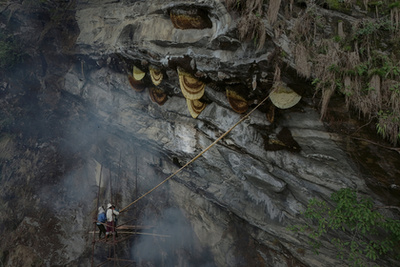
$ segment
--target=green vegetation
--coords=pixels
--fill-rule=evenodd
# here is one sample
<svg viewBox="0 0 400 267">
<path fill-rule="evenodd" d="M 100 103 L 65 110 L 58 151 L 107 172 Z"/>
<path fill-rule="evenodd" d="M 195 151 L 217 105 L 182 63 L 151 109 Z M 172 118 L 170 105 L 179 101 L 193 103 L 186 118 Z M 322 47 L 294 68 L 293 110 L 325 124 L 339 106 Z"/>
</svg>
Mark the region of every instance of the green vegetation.
<svg viewBox="0 0 400 267">
<path fill-rule="evenodd" d="M 396 1 L 398 2 L 389 3 L 388 8 L 390 9 L 398 7 L 400 7 L 400 1 Z"/>
<path fill-rule="evenodd" d="M 385 138 L 388 138 L 392 136 L 396 136 L 397 134 L 397 137 L 400 141 L 400 134 L 398 128 L 397 128 L 400 123 L 400 118 L 394 113 L 390 111 L 384 110 L 379 110 L 378 115 L 378 121 L 376 124 L 376 128 L 378 133 Z"/>
<path fill-rule="evenodd" d="M 263 0 L 253 0 L 249 1 L 237 0 L 225 0 L 227 8 L 234 11 L 240 15 L 240 18 L 238 24 L 238 29 L 239 39 L 246 42 L 252 40 L 258 51 L 262 48 L 265 42 L 266 36 L 266 30 L 262 20 L 263 14 L 262 4 L 263 6 Z"/>
<path fill-rule="evenodd" d="M 369 1 L 323 0 L 307 4 L 306 9 L 302 12 L 293 16 L 296 20 L 290 32 L 282 28 L 282 22 L 278 20 L 283 11 L 281 0 L 264 1 L 260 0 L 245 1 L 241 0 L 225 0 L 227 8 L 236 12 L 240 17 L 238 24 L 238 34 L 241 41 L 253 41 L 257 49 L 261 49 L 265 41 L 265 26 L 261 19 L 267 19 L 270 25 L 275 28 L 275 34 L 278 35 L 283 32 L 290 37 L 295 45 L 293 53 L 299 75 L 312 79 L 316 92 L 320 93 L 321 99 L 321 119 L 325 116 L 328 109 L 330 98 L 336 93 L 343 94 L 347 107 L 358 111 L 360 116 L 375 123 L 378 134 L 395 146 L 400 142 L 400 95 L 389 88 L 394 88 L 400 79 L 400 1 L 387 0 Z M 353 21 L 341 20 L 335 21 L 319 12 L 319 8 L 327 8 L 347 13 L 355 9 L 366 11 L 364 19 L 357 19 Z M 333 23 L 337 23 L 337 30 L 332 31 L 329 37 L 326 28 Z M 287 61 L 287 55 L 281 54 L 280 58 L 283 62 Z M 285 16 L 290 16 L 291 9 L 285 9 Z"/>
<path fill-rule="evenodd" d="M 384 215 L 378 211 L 387 207 L 378 207 L 374 205 L 372 199 L 360 196 L 353 189 L 345 188 L 331 195 L 333 206 L 324 201 L 314 198 L 310 200 L 305 211 L 302 214 L 307 222 L 303 225 L 297 225 L 289 227 L 290 230 L 307 234 L 311 241 L 309 243 L 317 254 L 322 244 L 322 240 L 328 235 L 337 237 L 330 240 L 337 250 L 337 257 L 341 259 L 349 262 L 354 266 L 364 266 L 369 262 L 374 262 L 378 259 L 383 257 L 392 259 L 399 258 L 400 232 L 400 221 Z"/>
<path fill-rule="evenodd" d="M 357 111 L 362 117 L 375 123 L 378 134 L 395 146 L 400 142 L 400 96 L 395 89 L 400 80 L 400 47 L 399 43 L 400 29 L 400 1 L 355 2 L 330 0 L 321 2 L 317 5 L 322 6 L 327 3 L 329 8 L 341 11 L 341 7 L 347 8 L 356 5 L 360 8 L 368 11 L 368 15 L 364 18 L 352 22 L 340 20 L 332 23 L 337 23 L 337 31 L 332 31 L 331 36 L 326 36 L 325 29 L 330 22 L 328 18 L 321 17 L 315 6 L 310 5 L 294 25 L 291 37 L 300 45 L 307 47 L 306 54 L 300 55 L 296 51 L 295 56 L 307 59 L 296 63 L 299 74 L 303 75 L 306 65 L 300 62 L 312 62 L 314 71 L 306 78 L 312 78 L 315 89 L 321 95 L 321 117 L 323 119 L 328 109 L 329 101 L 335 92 L 343 95 L 347 106 Z"/>
<path fill-rule="evenodd" d="M 64 20 L 71 16 L 70 12 L 74 11 L 74 2 L 76 1 L 64 1 L 42 0 L 24 0 L 23 2 L 23 6 L 27 9 L 34 11 L 34 10 L 38 11 L 39 10 L 47 12 L 50 16 L 51 21 L 54 23 L 61 23 L 66 21 Z"/>
<path fill-rule="evenodd" d="M 23 53 L 21 47 L 17 42 L 14 37 L 1 32 L 0 33 L 0 69 L 10 69 L 14 67 L 18 63 L 22 62 Z"/>
<path fill-rule="evenodd" d="M 325 0 L 326 3 L 330 9 L 339 11 L 344 12 L 348 12 L 351 10 L 351 6 L 348 1 L 340 0 Z"/>
<path fill-rule="evenodd" d="M 26 0 L 23 2 L 23 6 L 24 5 L 30 8 L 38 8 L 47 3 L 51 1 L 49 0 Z"/>
</svg>

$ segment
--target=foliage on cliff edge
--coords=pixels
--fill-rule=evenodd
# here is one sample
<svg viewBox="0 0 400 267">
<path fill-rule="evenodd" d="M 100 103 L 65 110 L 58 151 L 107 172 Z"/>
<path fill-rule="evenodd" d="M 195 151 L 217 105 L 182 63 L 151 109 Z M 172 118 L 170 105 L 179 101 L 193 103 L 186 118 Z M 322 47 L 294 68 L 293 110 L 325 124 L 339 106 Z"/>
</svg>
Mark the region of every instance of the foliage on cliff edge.
<svg viewBox="0 0 400 267">
<path fill-rule="evenodd" d="M 380 207 L 375 205 L 371 198 L 364 197 L 359 195 L 353 190 L 349 188 L 344 188 L 332 194 L 331 198 L 333 206 L 324 201 L 314 198 L 310 200 L 305 210 L 302 214 L 306 221 L 305 225 L 296 225 L 289 228 L 293 231 L 305 233 L 311 240 L 309 243 L 317 254 L 318 253 L 324 239 L 330 236 L 338 236 L 329 240 L 335 247 L 337 251 L 337 257 L 341 259 L 349 262 L 354 266 L 365 266 L 372 262 L 378 264 L 376 261 L 380 258 L 384 257 L 398 260 L 400 240 L 400 221 L 383 214 L 379 211 L 389 207 Z"/>
</svg>

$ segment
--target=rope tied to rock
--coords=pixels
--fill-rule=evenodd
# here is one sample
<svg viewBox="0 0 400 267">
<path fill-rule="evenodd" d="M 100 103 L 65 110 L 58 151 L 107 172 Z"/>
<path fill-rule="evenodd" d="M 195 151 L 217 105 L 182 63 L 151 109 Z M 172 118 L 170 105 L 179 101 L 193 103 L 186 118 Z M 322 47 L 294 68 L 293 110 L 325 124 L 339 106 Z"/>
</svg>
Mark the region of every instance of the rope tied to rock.
<svg viewBox="0 0 400 267">
<path fill-rule="evenodd" d="M 253 112 L 265 102 L 269 97 L 272 92 L 270 92 L 270 94 L 265 97 L 260 103 L 244 116 L 235 124 L 218 138 L 206 148 L 197 155 L 183 166 L 179 169 L 166 178 L 157 185 L 138 198 L 122 209 L 121 208 L 120 213 L 126 211 L 129 207 L 145 197 L 162 185 L 165 183 L 192 163 L 196 160 L 212 147 L 217 143 L 229 133 L 237 126 L 250 116 Z"/>
</svg>

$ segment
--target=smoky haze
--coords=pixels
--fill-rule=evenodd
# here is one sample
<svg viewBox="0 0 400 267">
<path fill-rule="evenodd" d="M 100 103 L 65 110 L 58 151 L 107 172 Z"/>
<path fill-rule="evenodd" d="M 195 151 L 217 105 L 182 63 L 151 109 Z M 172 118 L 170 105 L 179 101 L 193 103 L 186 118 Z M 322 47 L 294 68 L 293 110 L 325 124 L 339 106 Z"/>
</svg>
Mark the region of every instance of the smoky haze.
<svg viewBox="0 0 400 267">
<path fill-rule="evenodd" d="M 153 266 L 190 266 L 211 267 L 215 266 L 211 253 L 206 249 L 201 246 L 189 222 L 182 211 L 177 208 L 168 208 L 162 212 L 162 214 L 155 219 L 143 219 L 138 225 L 155 225 L 151 232 L 155 234 L 154 236 L 148 235 L 139 235 L 133 246 L 132 255 L 139 267 L 150 263 Z M 155 235 L 165 235 L 169 237 L 160 237 Z"/>
</svg>

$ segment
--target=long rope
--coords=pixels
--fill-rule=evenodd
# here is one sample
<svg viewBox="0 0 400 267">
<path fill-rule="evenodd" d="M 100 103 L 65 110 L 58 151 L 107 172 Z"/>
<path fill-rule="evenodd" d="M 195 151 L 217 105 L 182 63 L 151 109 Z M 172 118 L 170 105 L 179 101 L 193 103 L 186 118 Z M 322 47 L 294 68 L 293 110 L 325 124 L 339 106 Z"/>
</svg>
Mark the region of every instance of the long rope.
<svg viewBox="0 0 400 267">
<path fill-rule="evenodd" d="M 159 187 L 165 183 L 185 168 L 190 164 L 192 163 L 212 147 L 224 137 L 229 133 L 238 125 L 242 122 L 269 98 L 269 94 L 267 97 L 262 100 L 259 104 L 243 117 L 234 125 L 217 139 L 205 149 L 179 169 L 165 179 L 157 185 L 147 192 L 140 197 L 135 200 L 120 211 L 121 212 L 123 212 L 131 206 L 148 195 Z"/>
<path fill-rule="evenodd" d="M 94 225 L 94 229 L 93 238 L 92 253 L 91 266 L 93 267 L 94 265 L 94 257 L 95 241 L 96 224 L 95 222 Z M 99 187 L 97 197 L 96 211 L 98 209 L 99 205 L 99 199 L 101 184 L 102 173 L 103 165 L 101 165 L 99 181 Z M 97 215 L 96 218 L 97 220 Z"/>
</svg>

